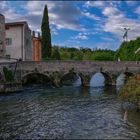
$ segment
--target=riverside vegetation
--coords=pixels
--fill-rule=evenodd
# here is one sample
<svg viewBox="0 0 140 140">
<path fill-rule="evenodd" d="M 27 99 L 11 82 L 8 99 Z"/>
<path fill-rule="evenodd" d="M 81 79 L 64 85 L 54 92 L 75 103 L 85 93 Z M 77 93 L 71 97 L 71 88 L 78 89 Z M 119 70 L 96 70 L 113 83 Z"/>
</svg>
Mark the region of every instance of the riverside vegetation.
<svg viewBox="0 0 140 140">
<path fill-rule="evenodd" d="M 136 105 L 138 111 L 139 109 L 140 111 L 140 83 L 139 79 L 138 81 L 136 77 L 132 77 L 132 79 L 131 77 L 125 85 L 124 85 L 120 91 L 119 97 L 122 101 L 131 103 L 135 105 Z"/>
<path fill-rule="evenodd" d="M 117 61 L 118 59 L 118 58 L 122 61 L 139 61 L 140 59 L 140 54 L 135 54 L 136 50 L 140 47 L 140 38 L 139 36 L 136 40 L 132 40 L 127 42 L 122 42 L 122 43 L 119 48 L 119 49 L 115 51 L 106 49 L 98 49 L 82 48 L 84 47 L 79 48 L 75 48 L 71 47 L 69 48 L 66 46 L 59 46 L 55 45 L 52 47 L 52 51 L 51 58 L 48 59 L 57 60 L 81 60 L 98 61 Z M 46 58 L 45 56 L 44 60 L 48 60 L 47 56 Z"/>
</svg>

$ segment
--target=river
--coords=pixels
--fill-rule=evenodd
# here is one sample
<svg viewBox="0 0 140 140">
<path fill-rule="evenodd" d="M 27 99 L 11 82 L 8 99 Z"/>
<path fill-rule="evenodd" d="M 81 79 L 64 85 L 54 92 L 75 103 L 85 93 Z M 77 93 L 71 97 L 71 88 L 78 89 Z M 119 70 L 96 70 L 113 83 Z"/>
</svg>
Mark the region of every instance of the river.
<svg viewBox="0 0 140 140">
<path fill-rule="evenodd" d="M 121 103 L 118 99 L 116 89 L 112 87 L 91 87 L 86 88 L 70 86 L 64 86 L 59 88 L 45 87 L 35 86 L 25 87 L 23 91 L 18 93 L 14 93 L 5 95 L 0 95 L 0 138 L 19 139 L 51 139 L 49 138 L 57 139 L 98 139 L 107 138 L 105 139 L 113 138 L 118 139 L 131 138 L 140 138 L 140 112 L 128 111 L 128 120 L 126 121 L 123 120 L 124 111 L 121 108 Z"/>
</svg>

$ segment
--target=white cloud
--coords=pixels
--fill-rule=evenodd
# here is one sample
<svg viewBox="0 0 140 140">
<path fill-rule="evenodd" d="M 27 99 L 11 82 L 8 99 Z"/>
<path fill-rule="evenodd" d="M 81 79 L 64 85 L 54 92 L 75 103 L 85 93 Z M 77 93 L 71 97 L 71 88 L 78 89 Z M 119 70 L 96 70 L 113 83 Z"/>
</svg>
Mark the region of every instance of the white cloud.
<svg viewBox="0 0 140 140">
<path fill-rule="evenodd" d="M 88 1 L 85 3 L 86 7 L 96 7 L 100 8 L 104 6 L 105 5 L 105 1 Z"/>
<path fill-rule="evenodd" d="M 78 39 L 85 40 L 89 38 L 85 35 L 79 35 L 74 38 L 76 39 Z"/>
<path fill-rule="evenodd" d="M 103 10 L 103 14 L 106 16 L 111 16 L 114 15 L 112 16 L 116 15 L 115 16 L 119 14 L 120 14 L 120 12 L 117 8 L 113 7 L 107 7 Z"/>
<path fill-rule="evenodd" d="M 101 18 L 95 15 L 88 12 L 82 12 L 82 16 L 83 15 L 93 20 L 100 20 Z"/>
<path fill-rule="evenodd" d="M 115 39 L 108 37 L 101 37 L 102 40 L 110 42 L 114 42 L 115 40 Z"/>
<path fill-rule="evenodd" d="M 47 4 L 49 13 L 49 18 L 50 24 L 57 26 L 56 29 L 67 29 L 79 31 L 84 30 L 84 28 L 80 23 L 78 18 L 76 18 L 81 16 L 81 11 L 77 8 L 73 6 L 74 4 L 74 2 L 70 2 L 66 1 L 67 2 L 58 1 L 52 2 L 54 1 L 28 1 L 24 2 L 24 7 L 23 5 L 22 9 L 26 10 L 26 14 L 22 15 L 17 13 L 17 11 L 15 11 L 13 7 L 10 7 L 9 3 L 6 1 L 2 1 L 0 9 L 0 12 L 5 15 L 6 22 L 25 21 L 25 19 L 28 23 L 31 29 L 36 31 L 40 29 L 43 12 L 43 11 L 45 4 Z M 19 8 L 23 3 L 22 1 L 20 5 L 19 3 Z M 72 12 L 67 12 L 70 11 Z"/>
<path fill-rule="evenodd" d="M 79 33 L 78 34 L 78 35 L 74 37 L 71 37 L 72 41 L 73 39 L 80 40 L 87 40 L 88 38 L 87 34 L 88 36 L 88 34 L 81 32 Z"/>
<path fill-rule="evenodd" d="M 139 14 L 140 16 L 140 6 L 136 8 L 138 9 L 135 10 L 135 13 Z"/>
<path fill-rule="evenodd" d="M 125 14 L 116 8 L 112 7 L 107 7 L 103 10 L 103 14 L 108 17 L 107 18 L 105 24 L 103 26 L 104 31 L 107 32 L 113 33 L 113 34 L 117 36 L 120 40 L 121 42 L 124 32 L 124 27 L 130 28 L 131 29 L 128 33 L 128 38 L 130 39 L 134 39 L 139 36 L 140 36 L 140 22 L 139 20 L 131 19 L 128 18 L 124 15 Z"/>
</svg>

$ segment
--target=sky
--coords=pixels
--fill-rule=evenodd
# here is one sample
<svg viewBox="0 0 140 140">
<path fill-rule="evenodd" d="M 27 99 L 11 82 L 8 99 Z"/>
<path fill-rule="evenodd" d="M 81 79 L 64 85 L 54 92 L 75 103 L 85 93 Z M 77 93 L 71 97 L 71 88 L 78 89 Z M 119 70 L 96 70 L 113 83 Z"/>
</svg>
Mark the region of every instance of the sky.
<svg viewBox="0 0 140 140">
<path fill-rule="evenodd" d="M 0 13 L 5 16 L 5 21 L 8 22 L 27 21 L 29 26 L 31 30 L 34 30 L 40 32 L 41 24 L 42 17 L 45 4 L 47 4 L 48 8 L 49 16 L 49 21 L 51 30 L 51 34 L 52 44 L 55 45 L 80 48 L 81 47 L 95 49 L 95 48 L 117 50 L 123 40 L 124 28 L 131 28 L 128 32 L 128 40 L 135 39 L 140 36 L 140 1 L 112 1 L 114 0 L 106 1 L 65 1 L 67 0 L 59 1 L 55 1 L 0 1 Z"/>
</svg>

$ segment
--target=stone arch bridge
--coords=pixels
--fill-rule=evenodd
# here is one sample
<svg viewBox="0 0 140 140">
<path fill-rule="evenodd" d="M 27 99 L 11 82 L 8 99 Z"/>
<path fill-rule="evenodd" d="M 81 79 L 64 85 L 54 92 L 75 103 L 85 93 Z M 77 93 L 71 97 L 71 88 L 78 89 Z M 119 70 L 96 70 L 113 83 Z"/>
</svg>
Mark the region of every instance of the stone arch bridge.
<svg viewBox="0 0 140 140">
<path fill-rule="evenodd" d="M 17 80 L 25 80 L 28 75 L 29 77 L 33 74 L 39 74 L 47 77 L 57 86 L 58 86 L 64 76 L 69 73 L 77 74 L 81 77 L 82 85 L 85 86 L 89 86 L 90 80 L 93 75 L 98 72 L 100 72 L 104 75 L 105 79 L 105 84 L 110 85 L 116 85 L 116 79 L 120 74 L 124 73 L 126 76 L 127 77 L 138 74 L 140 73 L 140 63 L 135 61 L 119 61 L 121 62 L 113 61 L 107 61 L 103 62 L 93 61 L 66 61 L 54 60 L 51 60 L 47 61 L 40 61 L 36 62 L 32 61 L 28 61 L 18 62 L 16 68 L 16 62 L 14 62 L 8 63 L 10 62 L 4 63 L 0 63 L 0 70 L 2 74 L 2 70 L 3 66 L 5 66 L 12 70 L 14 73 L 16 70 L 16 75 L 15 75 Z"/>
</svg>

